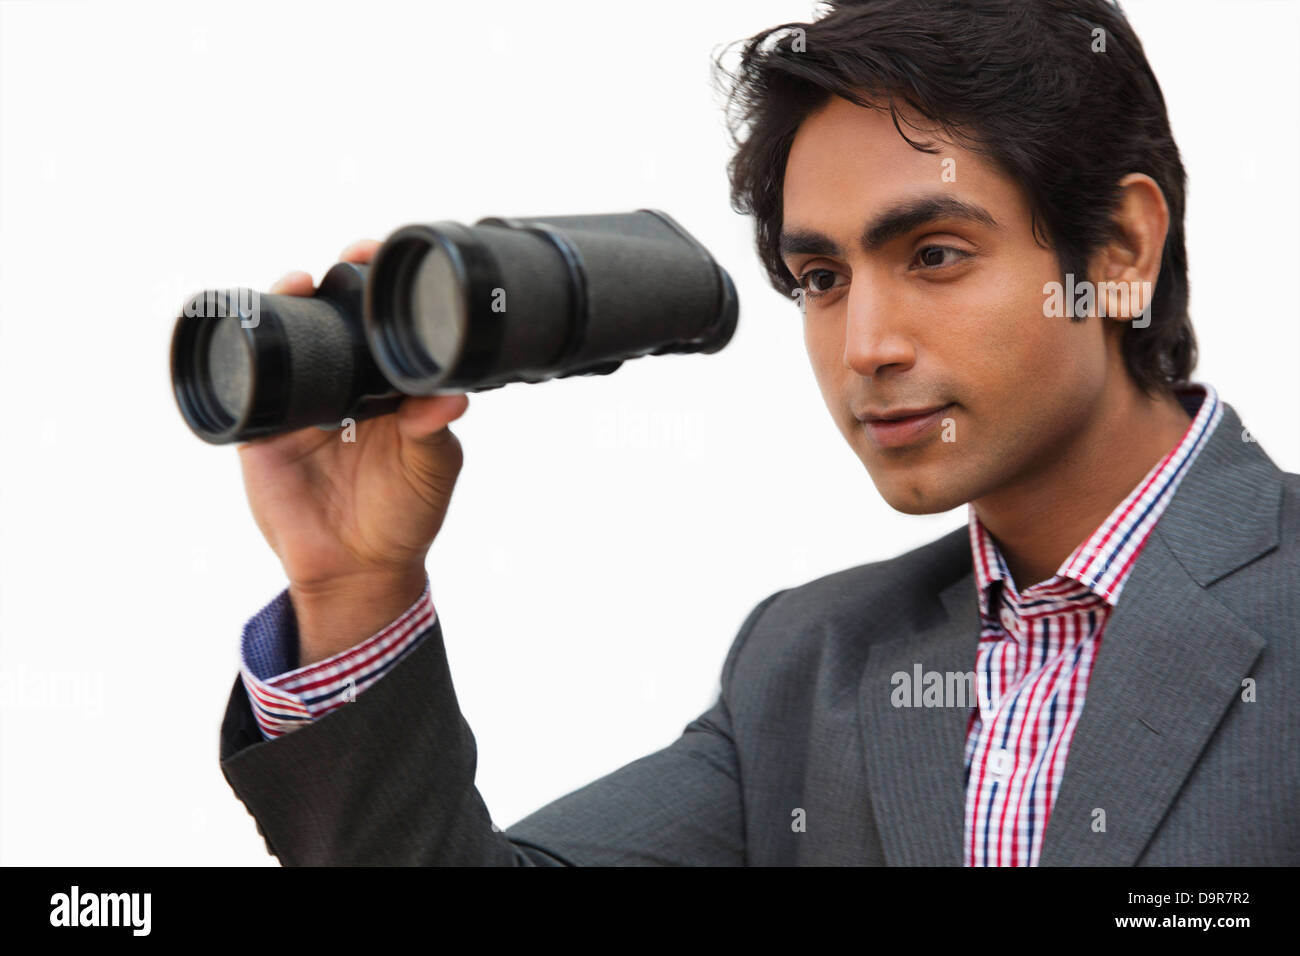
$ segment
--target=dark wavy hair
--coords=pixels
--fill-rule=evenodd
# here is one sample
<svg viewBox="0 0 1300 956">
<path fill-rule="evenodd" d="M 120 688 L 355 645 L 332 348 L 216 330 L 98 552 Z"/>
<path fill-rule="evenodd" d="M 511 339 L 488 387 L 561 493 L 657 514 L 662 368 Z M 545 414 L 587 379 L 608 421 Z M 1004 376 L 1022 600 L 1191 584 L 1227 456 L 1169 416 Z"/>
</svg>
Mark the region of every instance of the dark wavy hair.
<svg viewBox="0 0 1300 956">
<path fill-rule="evenodd" d="M 1122 344 L 1126 368 L 1142 390 L 1153 394 L 1186 382 L 1196 362 L 1196 343 L 1188 312 L 1187 262 L 1184 239 L 1185 171 L 1171 131 L 1163 96 L 1138 39 L 1117 3 L 1093 0 L 834 0 L 815 22 L 779 24 L 744 40 L 738 67 L 732 73 L 722 63 L 733 43 L 714 59 L 714 80 L 726 95 L 726 122 L 736 150 L 728 166 L 732 209 L 755 217 L 756 248 L 773 287 L 788 297 L 797 285 L 779 254 L 784 173 L 791 145 L 802 120 L 835 95 L 872 109 L 888 109 L 898 131 L 913 148 L 933 153 L 940 147 L 908 137 L 900 123 L 899 104 L 934 124 L 934 132 L 990 159 L 1026 192 L 1035 240 L 1055 252 L 1061 271 L 1084 279 L 1091 254 L 1114 235 L 1113 215 L 1120 198 L 1119 181 L 1130 172 L 1146 173 L 1160 186 L 1171 215 L 1147 328 L 1125 327 Z M 1104 40 L 1105 52 L 1093 52 L 1098 36 Z"/>
</svg>

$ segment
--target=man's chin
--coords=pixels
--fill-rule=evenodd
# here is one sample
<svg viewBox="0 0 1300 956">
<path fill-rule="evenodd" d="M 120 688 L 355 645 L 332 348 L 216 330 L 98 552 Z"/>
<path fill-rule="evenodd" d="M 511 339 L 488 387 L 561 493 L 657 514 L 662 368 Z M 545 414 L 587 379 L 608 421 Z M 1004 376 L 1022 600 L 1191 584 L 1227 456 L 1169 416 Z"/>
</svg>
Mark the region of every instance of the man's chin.
<svg viewBox="0 0 1300 956">
<path fill-rule="evenodd" d="M 919 515 L 943 513 L 967 503 L 970 499 L 962 490 L 950 484 L 900 475 L 889 476 L 888 480 L 877 480 L 873 474 L 872 480 L 882 497 L 891 508 L 904 514 Z"/>
<path fill-rule="evenodd" d="M 895 510 L 905 514 L 914 515 L 924 515 L 944 513 L 966 503 L 966 500 L 958 498 L 932 499 L 922 501 L 914 500 L 895 500 L 886 498 L 886 502 Z"/>
</svg>

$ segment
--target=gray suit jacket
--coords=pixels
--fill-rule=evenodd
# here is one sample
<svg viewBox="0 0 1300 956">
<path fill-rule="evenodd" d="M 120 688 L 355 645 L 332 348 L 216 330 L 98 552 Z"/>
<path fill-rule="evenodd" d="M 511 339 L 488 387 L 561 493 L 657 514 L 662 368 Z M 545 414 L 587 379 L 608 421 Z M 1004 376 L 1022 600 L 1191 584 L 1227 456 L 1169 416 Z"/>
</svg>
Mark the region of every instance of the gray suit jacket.
<svg viewBox="0 0 1300 956">
<path fill-rule="evenodd" d="M 891 675 L 920 663 L 926 671 L 965 672 L 974 668 L 979 625 L 967 530 L 963 528 L 896 559 L 848 569 L 769 596 L 750 612 L 724 661 L 719 699 L 667 748 L 639 759 L 535 812 L 504 832 L 494 830 L 475 783 L 476 742 L 456 702 L 440 628 L 359 698 L 312 724 L 271 742 L 260 738 L 241 681 L 235 681 L 221 735 L 221 768 L 273 851 L 284 864 L 691 865 L 887 864 L 960 865 L 963 844 L 965 707 L 894 708 Z M 1185 477 L 1136 563 L 1107 627 L 1042 848 L 1041 865 L 1177 865 L 1300 864 L 1300 656 L 1300 476 L 1281 472 L 1256 443 L 1246 442 L 1238 415 L 1227 406 L 1222 422 Z M 1105 832 L 1094 832 L 1095 809 L 1105 810 Z"/>
</svg>

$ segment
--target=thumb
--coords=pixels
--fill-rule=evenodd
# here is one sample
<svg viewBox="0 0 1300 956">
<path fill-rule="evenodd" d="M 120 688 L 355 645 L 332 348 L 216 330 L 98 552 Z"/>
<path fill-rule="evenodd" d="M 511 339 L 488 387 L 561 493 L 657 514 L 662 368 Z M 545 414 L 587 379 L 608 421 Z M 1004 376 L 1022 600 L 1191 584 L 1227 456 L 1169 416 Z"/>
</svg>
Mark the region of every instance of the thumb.
<svg viewBox="0 0 1300 956">
<path fill-rule="evenodd" d="M 401 404 L 396 412 L 398 429 L 402 437 L 418 444 L 439 445 L 445 442 L 450 435 L 446 428 L 448 424 L 462 416 L 468 407 L 468 395 L 461 393 L 447 395 L 407 397 Z"/>
</svg>

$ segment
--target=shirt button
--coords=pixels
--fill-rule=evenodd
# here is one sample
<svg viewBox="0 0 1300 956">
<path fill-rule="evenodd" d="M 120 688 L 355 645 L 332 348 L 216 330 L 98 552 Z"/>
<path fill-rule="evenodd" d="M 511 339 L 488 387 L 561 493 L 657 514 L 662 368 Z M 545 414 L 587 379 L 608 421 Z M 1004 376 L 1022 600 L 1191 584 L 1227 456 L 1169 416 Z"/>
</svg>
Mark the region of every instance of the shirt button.
<svg viewBox="0 0 1300 956">
<path fill-rule="evenodd" d="M 989 761 L 989 767 L 992 774 L 999 779 L 1005 779 L 1009 774 L 1011 767 L 1011 756 L 1008 750 L 1002 749 L 996 749 L 990 752 Z"/>
<path fill-rule="evenodd" d="M 1000 620 L 1005 630 L 1009 633 L 1014 632 L 1016 621 L 1015 616 L 1010 609 L 1004 607 L 1000 613 Z"/>
</svg>

